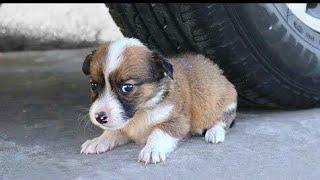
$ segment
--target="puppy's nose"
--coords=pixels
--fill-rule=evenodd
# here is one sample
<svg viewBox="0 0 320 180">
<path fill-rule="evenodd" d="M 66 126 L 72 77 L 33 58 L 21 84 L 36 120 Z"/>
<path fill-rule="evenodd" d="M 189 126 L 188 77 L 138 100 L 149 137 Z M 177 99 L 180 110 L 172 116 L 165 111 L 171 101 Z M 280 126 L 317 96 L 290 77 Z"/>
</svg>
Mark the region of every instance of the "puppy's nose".
<svg viewBox="0 0 320 180">
<path fill-rule="evenodd" d="M 95 118 L 97 121 L 98 122 L 101 124 L 103 124 L 108 122 L 107 118 L 108 118 L 105 112 L 101 111 L 103 112 L 95 113 Z"/>
</svg>

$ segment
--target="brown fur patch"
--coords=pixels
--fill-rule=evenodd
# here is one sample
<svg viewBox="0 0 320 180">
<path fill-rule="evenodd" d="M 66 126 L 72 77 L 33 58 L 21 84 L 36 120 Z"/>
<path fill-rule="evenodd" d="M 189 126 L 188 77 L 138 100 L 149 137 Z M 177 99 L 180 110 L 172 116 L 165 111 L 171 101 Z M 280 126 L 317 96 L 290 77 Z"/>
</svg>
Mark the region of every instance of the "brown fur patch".
<svg viewBox="0 0 320 180">
<path fill-rule="evenodd" d="M 106 54 L 108 51 L 109 42 L 107 43 L 101 44 L 95 51 L 92 56 L 92 59 L 90 65 L 90 72 L 89 76 L 91 80 L 92 81 L 96 82 L 102 88 L 104 87 L 105 83 L 103 72 L 103 71 L 105 64 L 105 60 Z M 98 96 L 98 92 L 92 91 L 91 89 L 91 100 L 94 101 Z"/>
<path fill-rule="evenodd" d="M 184 73 L 184 75 L 188 77 L 188 81 L 190 92 L 190 110 L 188 114 L 190 118 L 191 122 L 191 133 L 194 133 L 200 129 L 202 130 L 210 128 L 215 124 L 220 121 L 222 114 L 228 106 L 232 103 L 237 101 L 237 94 L 232 84 L 222 75 L 221 76 L 221 71 L 216 64 L 214 64 L 208 59 L 201 55 L 187 55 L 189 54 L 176 58 L 171 61 L 181 65 L 175 65 L 179 68 L 181 68 Z"/>
<path fill-rule="evenodd" d="M 175 137 L 181 138 L 189 132 L 195 134 L 210 128 L 217 123 L 221 121 L 223 113 L 230 104 L 237 101 L 237 94 L 233 86 L 221 73 L 220 69 L 208 59 L 201 55 L 187 54 L 173 58 L 170 58 L 170 62 L 174 65 L 174 75 L 175 79 L 171 83 L 171 87 L 169 95 L 166 99 L 166 101 L 174 103 L 175 107 L 170 120 L 168 122 L 157 125 L 156 127 L 161 129 Z"/>
</svg>

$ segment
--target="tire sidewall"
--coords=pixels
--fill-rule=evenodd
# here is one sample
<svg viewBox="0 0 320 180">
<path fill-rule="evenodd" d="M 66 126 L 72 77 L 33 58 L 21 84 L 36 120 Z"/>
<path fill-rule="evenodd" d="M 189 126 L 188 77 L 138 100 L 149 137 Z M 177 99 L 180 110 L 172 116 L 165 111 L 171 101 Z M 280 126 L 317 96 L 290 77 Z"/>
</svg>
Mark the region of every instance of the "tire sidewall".
<svg viewBox="0 0 320 180">
<path fill-rule="evenodd" d="M 271 73 L 279 79 L 288 83 L 300 90 L 318 96 L 320 88 L 320 53 L 319 46 L 315 46 L 315 43 L 320 43 L 320 34 L 315 32 L 292 14 L 284 4 L 248 4 L 246 5 L 231 5 L 227 8 L 231 11 L 230 15 L 238 21 L 238 28 L 243 30 L 242 36 L 248 36 L 248 42 L 246 42 L 251 50 L 255 52 L 257 58 L 267 69 Z M 284 13 L 289 13 L 289 16 L 284 16 Z"/>
</svg>

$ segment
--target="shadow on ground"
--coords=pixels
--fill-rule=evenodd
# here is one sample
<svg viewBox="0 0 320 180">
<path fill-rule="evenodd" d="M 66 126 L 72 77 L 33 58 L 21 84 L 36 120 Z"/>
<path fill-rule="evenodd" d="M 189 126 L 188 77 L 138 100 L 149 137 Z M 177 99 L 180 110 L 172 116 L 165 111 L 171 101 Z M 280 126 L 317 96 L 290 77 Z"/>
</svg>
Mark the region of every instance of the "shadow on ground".
<svg viewBox="0 0 320 180">
<path fill-rule="evenodd" d="M 1 179 L 123 179 L 169 179 L 173 178 L 196 179 L 205 178 L 218 179 L 317 179 L 320 175 L 320 126 L 319 109 L 296 111 L 243 111 L 238 114 L 237 122 L 228 135 L 225 142 L 217 145 L 207 144 L 202 137 L 194 137 L 180 143 L 180 147 L 169 156 L 166 163 L 145 166 L 137 162 L 139 152 L 142 147 L 140 145 L 130 144 L 99 155 L 79 155 L 81 144 L 89 138 L 93 138 L 102 131 L 93 127 L 86 116 L 90 102 L 88 95 L 89 87 L 87 80 L 81 72 L 82 60 L 91 49 L 67 50 L 39 52 L 7 53 L 0 54 L 0 173 Z"/>
</svg>

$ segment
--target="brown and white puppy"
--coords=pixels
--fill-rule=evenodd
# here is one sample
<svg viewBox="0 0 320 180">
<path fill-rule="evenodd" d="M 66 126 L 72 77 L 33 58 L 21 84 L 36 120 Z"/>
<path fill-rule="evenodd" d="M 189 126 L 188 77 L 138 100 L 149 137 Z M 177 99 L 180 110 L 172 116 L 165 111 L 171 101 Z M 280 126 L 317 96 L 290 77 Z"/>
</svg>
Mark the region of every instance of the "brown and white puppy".
<svg viewBox="0 0 320 180">
<path fill-rule="evenodd" d="M 185 137 L 188 133 L 202 135 L 205 131 L 205 141 L 212 143 L 224 142 L 226 131 L 235 118 L 237 105 L 237 93 L 232 84 L 222 75 L 222 71 L 213 62 L 201 55 L 187 54 L 167 59 L 155 52 L 150 50 L 137 39 L 126 38 L 103 44 L 85 58 L 82 70 L 90 78 L 92 105 L 89 112 L 92 123 L 104 129 L 103 134 L 82 144 L 81 153 L 89 154 L 100 153 L 110 150 L 115 147 L 125 144 L 132 140 L 136 142 L 146 144 L 139 154 L 139 161 L 156 163 L 165 160 L 168 153 L 174 150 L 179 140 Z"/>
</svg>

